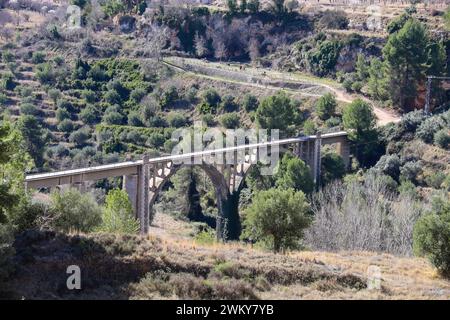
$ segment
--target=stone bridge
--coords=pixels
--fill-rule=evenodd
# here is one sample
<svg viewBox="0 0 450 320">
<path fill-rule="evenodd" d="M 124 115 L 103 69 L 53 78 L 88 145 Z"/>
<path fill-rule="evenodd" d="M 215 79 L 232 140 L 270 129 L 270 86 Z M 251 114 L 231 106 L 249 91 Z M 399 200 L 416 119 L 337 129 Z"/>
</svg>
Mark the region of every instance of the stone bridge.
<svg viewBox="0 0 450 320">
<path fill-rule="evenodd" d="M 291 148 L 294 154 L 304 160 L 311 169 L 315 184 L 319 184 L 321 160 L 321 146 L 329 144 L 337 144 L 337 152 L 343 159 L 346 167 L 349 168 L 350 156 L 349 145 L 346 131 L 333 133 L 312 135 L 251 144 L 245 144 L 226 148 L 152 158 L 145 156 L 140 160 L 48 173 L 28 175 L 25 181 L 27 188 L 48 188 L 69 185 L 83 189 L 85 182 L 98 180 L 106 178 L 123 176 L 123 189 L 127 191 L 136 215 L 140 222 L 140 234 L 147 234 L 151 220 L 152 208 L 165 183 L 182 167 L 188 165 L 198 165 L 205 171 L 214 185 L 219 213 L 216 224 L 217 238 L 222 239 L 236 239 L 240 232 L 240 223 L 238 211 L 239 194 L 246 174 L 251 166 L 261 161 L 261 150 L 265 149 L 266 154 L 271 154 L 271 150 L 275 148 Z M 216 160 L 225 158 L 234 160 L 225 162 Z M 239 152 L 245 156 L 238 157 Z"/>
</svg>

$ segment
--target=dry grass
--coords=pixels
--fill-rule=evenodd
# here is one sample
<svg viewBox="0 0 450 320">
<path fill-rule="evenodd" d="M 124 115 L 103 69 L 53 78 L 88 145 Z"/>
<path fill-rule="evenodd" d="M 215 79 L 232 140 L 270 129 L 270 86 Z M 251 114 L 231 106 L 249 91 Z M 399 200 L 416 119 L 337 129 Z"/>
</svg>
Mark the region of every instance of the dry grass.
<svg viewBox="0 0 450 320">
<path fill-rule="evenodd" d="M 391 299 L 450 299 L 450 282 L 440 278 L 426 260 L 413 258 L 401 258 L 390 255 L 365 252 L 345 252 L 337 253 L 315 252 L 293 252 L 283 255 L 259 250 L 239 243 L 199 245 L 186 235 L 174 236 L 167 231 L 145 237 L 103 234 L 82 235 L 76 234 L 66 235 L 50 233 L 35 233 L 20 237 L 16 243 L 18 267 L 17 272 L 8 284 L 12 297 L 31 299 L 157 299 L 176 299 L 180 298 L 199 299 Z M 78 264 L 82 271 L 82 290 L 74 293 L 65 288 L 67 265 Z M 367 268 L 372 265 L 380 266 L 382 281 L 382 290 L 367 290 Z M 183 222 L 175 222 L 166 216 L 155 219 L 156 224 L 173 227 L 177 230 L 188 230 Z"/>
</svg>

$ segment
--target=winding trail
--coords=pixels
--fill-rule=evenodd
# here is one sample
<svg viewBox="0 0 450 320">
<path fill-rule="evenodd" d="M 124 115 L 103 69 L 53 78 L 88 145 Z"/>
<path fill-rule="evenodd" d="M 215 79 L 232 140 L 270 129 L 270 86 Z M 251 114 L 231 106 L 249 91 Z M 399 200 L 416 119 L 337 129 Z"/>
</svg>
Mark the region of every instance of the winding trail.
<svg viewBox="0 0 450 320">
<path fill-rule="evenodd" d="M 394 122 L 400 122 L 401 116 L 385 109 L 375 106 L 374 102 L 364 96 L 355 94 L 349 94 L 335 82 L 326 78 L 321 78 L 299 73 L 286 72 L 282 72 L 240 64 L 230 64 L 215 62 L 204 61 L 199 59 L 187 58 L 169 57 L 162 60 L 165 64 L 180 71 L 186 72 L 195 76 L 213 80 L 239 84 L 247 86 L 276 90 L 282 89 L 287 91 L 306 96 L 318 97 L 322 96 L 324 91 L 332 92 L 336 97 L 337 100 L 345 103 L 350 103 L 356 99 L 360 98 L 368 102 L 373 106 L 373 110 L 378 120 L 377 125 L 382 126 Z M 266 83 L 269 81 L 279 81 L 310 86 L 305 89 L 293 89 Z M 319 88 L 322 93 L 313 93 L 305 90 L 314 89 L 314 87 Z M 218 72 L 220 75 L 215 74 L 211 75 L 204 69 Z M 237 73 L 241 79 L 244 75 L 250 80 L 243 80 L 236 77 Z M 229 75 L 223 75 L 229 72 Z"/>
</svg>

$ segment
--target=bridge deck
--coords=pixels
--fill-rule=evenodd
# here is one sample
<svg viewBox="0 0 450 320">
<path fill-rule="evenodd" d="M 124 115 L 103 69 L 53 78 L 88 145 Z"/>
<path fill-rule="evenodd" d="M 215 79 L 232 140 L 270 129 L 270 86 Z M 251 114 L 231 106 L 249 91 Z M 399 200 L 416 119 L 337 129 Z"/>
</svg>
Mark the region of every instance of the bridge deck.
<svg viewBox="0 0 450 320">
<path fill-rule="evenodd" d="M 45 187 L 76 183 L 93 180 L 98 180 L 104 178 L 125 175 L 136 174 L 139 166 L 143 165 L 143 160 L 137 160 L 105 165 L 46 173 L 27 175 L 25 181 L 28 187 Z M 316 139 L 317 135 L 312 135 L 258 143 L 252 144 L 248 144 L 225 148 L 209 150 L 176 155 L 171 155 L 149 159 L 149 164 L 154 164 L 168 161 L 181 162 L 184 160 L 219 154 L 225 154 L 238 151 L 255 149 L 263 147 L 278 146 Z M 348 134 L 344 131 L 332 133 L 320 135 L 324 144 L 332 142 Z"/>
</svg>

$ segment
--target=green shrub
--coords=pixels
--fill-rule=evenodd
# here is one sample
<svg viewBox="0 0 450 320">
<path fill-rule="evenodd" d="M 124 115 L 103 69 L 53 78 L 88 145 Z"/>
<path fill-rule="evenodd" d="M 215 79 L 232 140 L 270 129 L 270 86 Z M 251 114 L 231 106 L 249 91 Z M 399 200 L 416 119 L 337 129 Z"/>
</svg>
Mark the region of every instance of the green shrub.
<svg viewBox="0 0 450 320">
<path fill-rule="evenodd" d="M 55 229 L 67 232 L 74 231 L 89 232 L 95 229 L 101 222 L 102 211 L 92 195 L 88 193 L 81 193 L 75 189 L 66 189 L 51 194 L 51 203 L 50 210 L 52 217 L 52 223 L 51 224 Z"/>
<path fill-rule="evenodd" d="M 187 120 L 186 116 L 179 112 L 170 112 L 167 116 L 167 121 L 171 127 L 173 127 L 177 128 L 182 127 L 186 125 L 188 120 Z"/>
<path fill-rule="evenodd" d="M 74 126 L 73 122 L 69 119 L 64 119 L 58 124 L 57 129 L 62 132 L 69 133 L 73 131 L 74 130 Z"/>
<path fill-rule="evenodd" d="M 236 102 L 235 101 L 234 97 L 230 95 L 227 95 L 223 97 L 221 103 L 221 109 L 226 112 L 232 112 L 237 110 L 238 108 L 238 106 Z"/>
<path fill-rule="evenodd" d="M 300 191 L 296 192 L 292 189 L 270 189 L 266 191 L 261 191 L 255 194 L 252 204 L 245 210 L 244 231 L 243 236 L 249 239 L 262 242 L 271 247 L 276 252 L 286 249 L 293 248 L 298 248 L 301 246 L 300 241 L 302 239 L 304 229 L 309 226 L 311 221 L 310 215 L 310 208 L 304 193 Z"/>
<path fill-rule="evenodd" d="M 0 89 L 2 89 L 12 91 L 16 86 L 17 85 L 15 81 L 14 80 L 14 76 L 11 74 L 3 74 L 1 78 L 0 85 Z"/>
<path fill-rule="evenodd" d="M 163 146 L 165 142 L 166 139 L 165 138 L 162 134 L 155 132 L 150 135 L 147 141 L 147 144 L 154 148 L 158 148 Z"/>
<path fill-rule="evenodd" d="M 40 64 L 45 62 L 45 57 L 46 57 L 45 53 L 38 51 L 34 51 L 36 52 L 33 52 L 31 60 L 33 64 Z"/>
<path fill-rule="evenodd" d="M 335 98 L 333 94 L 329 93 L 327 93 L 319 98 L 316 104 L 316 110 L 317 114 L 322 120 L 326 120 L 332 116 L 334 115 L 336 109 L 337 103 Z"/>
<path fill-rule="evenodd" d="M 105 204 L 105 208 L 102 215 L 102 222 L 97 230 L 102 232 L 132 234 L 139 232 L 139 221 L 134 216 L 132 206 L 127 194 L 125 191 L 119 189 L 115 189 L 110 191 L 106 197 Z"/>
<path fill-rule="evenodd" d="M 326 184 L 336 179 L 341 179 L 345 175 L 346 171 L 345 165 L 343 159 L 338 154 L 334 153 L 327 153 L 322 157 L 321 166 L 321 180 L 322 184 Z"/>
<path fill-rule="evenodd" d="M 0 105 L 5 105 L 9 100 L 8 96 L 5 94 L 1 92 L 0 93 Z"/>
<path fill-rule="evenodd" d="M 447 202 L 441 205 L 440 208 L 434 208 L 433 211 L 419 218 L 414 228 L 414 233 L 413 237 L 414 241 L 414 252 L 418 255 L 423 255 L 430 259 L 431 263 L 446 277 L 450 277 L 450 203 L 447 199 Z"/>
<path fill-rule="evenodd" d="M 440 130 L 434 134 L 434 144 L 444 149 L 446 149 L 449 147 L 450 143 L 450 135 L 448 129 L 444 129 Z"/>
<path fill-rule="evenodd" d="M 400 172 L 401 178 L 415 182 L 417 181 L 416 179 L 419 174 L 421 173 L 422 169 L 422 168 L 421 164 L 417 161 L 411 161 L 407 162 L 401 167 Z"/>
<path fill-rule="evenodd" d="M 443 125 L 441 120 L 437 117 L 432 117 L 427 119 L 421 123 L 416 132 L 416 136 L 421 139 L 425 142 L 428 143 L 432 143 L 433 141 L 434 135 L 441 129 Z"/>
<path fill-rule="evenodd" d="M 171 86 L 162 94 L 160 102 L 163 109 L 171 107 L 179 98 L 178 90 L 175 86 Z"/>
<path fill-rule="evenodd" d="M 89 138 L 90 138 L 90 134 L 87 128 L 82 128 L 78 130 L 71 133 L 69 137 L 69 141 L 72 143 L 73 143 L 78 147 L 84 146 Z"/>
<path fill-rule="evenodd" d="M 118 112 L 112 111 L 104 114 L 103 119 L 104 122 L 109 125 L 119 125 L 123 124 L 124 118 L 122 114 Z"/>
<path fill-rule="evenodd" d="M 257 97 L 251 94 L 247 94 L 244 96 L 243 105 L 244 109 L 248 112 L 251 112 L 257 110 L 259 103 Z"/>
<path fill-rule="evenodd" d="M 231 112 L 233 113 L 226 113 L 221 116 L 219 121 L 222 126 L 228 129 L 233 129 L 238 128 L 240 124 L 240 120 L 239 115 L 235 112 Z"/>
<path fill-rule="evenodd" d="M 40 110 L 36 108 L 33 104 L 29 103 L 25 103 L 21 105 L 20 104 L 20 108 L 21 114 L 27 115 L 31 115 L 36 116 L 40 114 Z"/>
<path fill-rule="evenodd" d="M 221 98 L 219 94 L 216 90 L 212 89 L 208 89 L 202 93 L 202 98 L 204 103 L 205 102 L 209 105 L 215 109 L 219 104 L 221 102 Z"/>
<path fill-rule="evenodd" d="M 100 115 L 98 110 L 92 105 L 87 105 L 80 113 L 79 115 L 81 120 L 86 124 L 88 125 L 92 125 L 98 123 L 100 118 Z"/>
<path fill-rule="evenodd" d="M 72 118 L 70 113 L 67 109 L 63 108 L 58 108 L 55 115 L 56 115 L 56 120 L 57 118 L 58 122 L 62 122 L 64 120 Z"/>
<path fill-rule="evenodd" d="M 215 243 L 216 241 L 216 235 L 213 229 L 209 228 L 211 229 L 201 231 L 195 235 L 194 240 L 197 243 L 203 245 L 210 245 Z"/>
<path fill-rule="evenodd" d="M 136 111 L 133 111 L 128 114 L 128 120 L 127 122 L 129 126 L 142 127 L 143 125 L 143 124 L 140 113 Z"/>
<path fill-rule="evenodd" d="M 208 126 L 214 126 L 215 124 L 215 120 L 213 115 L 208 113 L 202 116 L 202 121 Z"/>
<path fill-rule="evenodd" d="M 315 123 L 311 119 L 307 119 L 303 124 L 303 134 L 308 135 L 313 135 L 315 134 L 317 129 Z"/>
<path fill-rule="evenodd" d="M 438 171 L 440 172 L 432 172 L 427 175 L 426 174 L 425 180 L 426 184 L 431 187 L 435 189 L 440 189 L 443 185 L 446 178 L 446 176 L 444 172 Z"/>
</svg>

